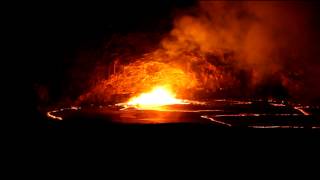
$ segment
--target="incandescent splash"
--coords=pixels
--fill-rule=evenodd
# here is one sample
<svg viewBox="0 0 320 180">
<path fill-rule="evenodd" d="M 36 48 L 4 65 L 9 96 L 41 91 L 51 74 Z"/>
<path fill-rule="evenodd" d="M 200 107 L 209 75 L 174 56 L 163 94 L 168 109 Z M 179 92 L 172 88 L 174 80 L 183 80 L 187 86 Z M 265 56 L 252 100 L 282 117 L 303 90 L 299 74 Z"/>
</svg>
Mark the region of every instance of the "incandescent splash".
<svg viewBox="0 0 320 180">
<path fill-rule="evenodd" d="M 163 86 L 158 86 L 154 88 L 153 89 L 153 90 L 147 93 L 143 93 L 138 96 L 131 98 L 128 102 L 124 104 L 127 107 L 135 107 L 143 109 L 161 109 L 161 106 L 176 104 L 187 104 L 189 103 L 184 100 L 183 100 L 175 98 L 175 94 L 170 90 L 170 88 Z"/>
</svg>

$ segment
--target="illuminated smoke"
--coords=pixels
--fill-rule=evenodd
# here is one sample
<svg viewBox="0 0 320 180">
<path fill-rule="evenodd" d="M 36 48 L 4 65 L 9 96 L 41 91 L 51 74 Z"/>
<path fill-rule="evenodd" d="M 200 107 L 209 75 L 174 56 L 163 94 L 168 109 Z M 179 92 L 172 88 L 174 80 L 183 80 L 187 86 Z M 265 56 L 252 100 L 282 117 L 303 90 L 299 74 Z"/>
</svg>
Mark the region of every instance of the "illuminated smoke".
<svg viewBox="0 0 320 180">
<path fill-rule="evenodd" d="M 174 22 L 174 29 L 161 40 L 159 48 L 136 58 L 132 58 L 128 63 L 118 57 L 117 69 L 107 78 L 102 80 L 87 93 L 80 97 L 79 101 L 94 100 L 112 100 L 113 95 L 122 94 L 137 94 L 151 89 L 155 86 L 166 84 L 170 84 L 176 93 L 184 98 L 189 97 L 195 97 L 199 94 L 210 94 L 214 97 L 220 94 L 227 96 L 272 96 L 291 97 L 299 99 L 313 99 L 318 96 L 320 88 L 318 84 L 319 70 L 319 47 L 316 42 L 319 38 L 317 31 L 313 29 L 313 14 L 310 10 L 312 5 L 307 3 L 289 2 L 227 2 L 201 1 L 198 7 L 185 14 L 178 14 Z"/>
</svg>

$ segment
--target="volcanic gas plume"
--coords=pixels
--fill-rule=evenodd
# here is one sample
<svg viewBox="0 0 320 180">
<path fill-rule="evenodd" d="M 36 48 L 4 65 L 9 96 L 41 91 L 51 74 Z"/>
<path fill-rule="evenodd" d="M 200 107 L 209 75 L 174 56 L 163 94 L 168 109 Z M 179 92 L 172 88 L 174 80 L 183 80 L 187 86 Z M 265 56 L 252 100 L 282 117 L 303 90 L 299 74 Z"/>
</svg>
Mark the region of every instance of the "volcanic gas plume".
<svg viewBox="0 0 320 180">
<path fill-rule="evenodd" d="M 248 97 L 261 96 L 274 96 L 289 97 L 301 99 L 315 99 L 318 95 L 320 88 L 317 82 L 319 75 L 319 47 L 316 42 L 319 38 L 313 20 L 312 7 L 308 4 L 293 2 L 224 2 L 200 1 L 199 6 L 185 13 L 180 12 L 176 15 L 173 28 L 170 33 L 163 36 L 158 48 L 127 61 L 122 60 L 120 55 L 114 59 L 117 67 L 111 75 L 106 74 L 104 79 L 94 84 L 90 90 L 79 97 L 78 102 L 106 102 L 117 101 L 118 95 L 123 95 L 127 98 L 149 91 L 158 86 L 169 86 L 179 98 L 194 99 L 204 96 L 216 97 L 221 95 L 228 96 Z"/>
</svg>

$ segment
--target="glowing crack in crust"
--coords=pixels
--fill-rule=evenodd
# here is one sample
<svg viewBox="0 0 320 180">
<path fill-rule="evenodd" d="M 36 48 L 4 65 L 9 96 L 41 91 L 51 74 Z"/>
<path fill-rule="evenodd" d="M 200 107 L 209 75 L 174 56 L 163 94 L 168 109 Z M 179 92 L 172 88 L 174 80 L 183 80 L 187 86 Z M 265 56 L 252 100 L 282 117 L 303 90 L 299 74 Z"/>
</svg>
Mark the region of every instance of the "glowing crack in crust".
<svg viewBox="0 0 320 180">
<path fill-rule="evenodd" d="M 65 110 L 80 110 L 81 108 L 82 107 L 78 107 L 72 106 L 73 107 L 66 108 L 62 108 L 57 110 L 49 111 L 46 113 L 47 117 L 57 120 L 61 120 L 59 121 L 63 120 L 63 118 L 59 116 L 53 114 L 64 111 Z"/>
</svg>

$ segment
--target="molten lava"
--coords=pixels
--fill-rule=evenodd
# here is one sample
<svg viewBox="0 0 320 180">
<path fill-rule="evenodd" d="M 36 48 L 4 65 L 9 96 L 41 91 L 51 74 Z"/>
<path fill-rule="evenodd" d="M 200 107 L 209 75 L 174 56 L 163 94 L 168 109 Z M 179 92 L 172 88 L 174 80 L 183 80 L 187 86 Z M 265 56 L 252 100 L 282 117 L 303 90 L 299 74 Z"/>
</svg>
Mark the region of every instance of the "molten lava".
<svg viewBox="0 0 320 180">
<path fill-rule="evenodd" d="M 175 98 L 175 94 L 168 88 L 164 86 L 158 86 L 152 89 L 152 91 L 147 93 L 143 93 L 136 97 L 131 98 L 126 104 L 127 107 L 131 107 L 131 106 L 143 109 L 161 109 L 162 106 L 176 104 L 189 104 L 185 101 L 180 99 Z"/>
</svg>

